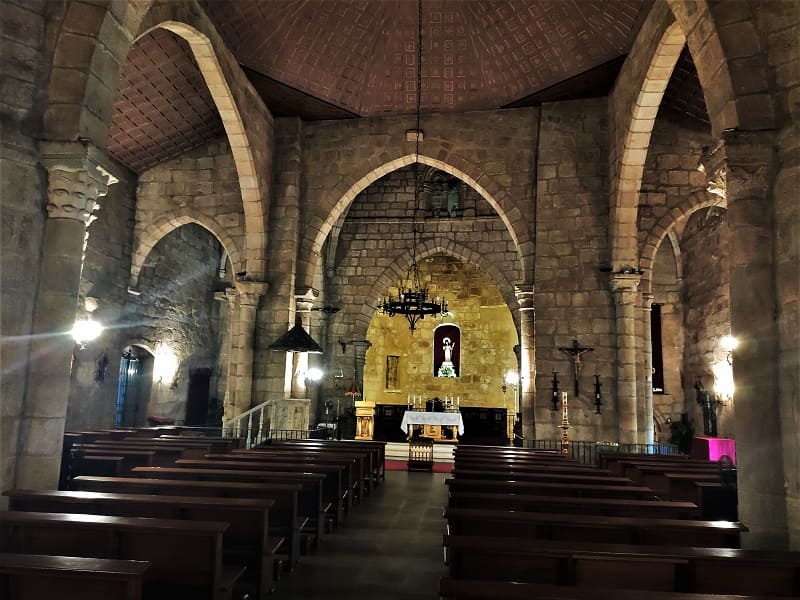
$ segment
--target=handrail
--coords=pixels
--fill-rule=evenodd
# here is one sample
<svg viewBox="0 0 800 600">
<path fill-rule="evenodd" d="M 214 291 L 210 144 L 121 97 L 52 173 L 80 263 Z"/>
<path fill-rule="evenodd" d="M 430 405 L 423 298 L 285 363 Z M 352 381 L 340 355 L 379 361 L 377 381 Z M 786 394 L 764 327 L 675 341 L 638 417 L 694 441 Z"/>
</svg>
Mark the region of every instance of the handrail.
<svg viewBox="0 0 800 600">
<path fill-rule="evenodd" d="M 266 401 L 223 423 L 223 437 L 241 438 L 244 448 L 248 449 L 260 444 L 268 438 L 269 433 L 268 406 L 270 401 Z"/>
</svg>

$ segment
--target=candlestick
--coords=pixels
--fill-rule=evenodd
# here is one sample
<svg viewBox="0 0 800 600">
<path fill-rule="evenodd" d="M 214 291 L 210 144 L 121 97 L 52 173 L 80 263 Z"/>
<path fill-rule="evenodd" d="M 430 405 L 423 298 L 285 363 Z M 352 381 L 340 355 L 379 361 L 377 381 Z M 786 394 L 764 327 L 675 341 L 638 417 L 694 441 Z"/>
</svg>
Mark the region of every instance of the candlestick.
<svg viewBox="0 0 800 600">
<path fill-rule="evenodd" d="M 595 373 L 595 398 L 596 414 L 601 414 L 600 408 L 602 404 L 601 397 L 601 388 L 602 386 L 600 382 L 599 375 Z"/>
<path fill-rule="evenodd" d="M 562 397 L 561 401 L 563 410 L 562 417 L 564 421 L 568 421 L 568 396 L 567 392 L 561 392 Z"/>
<path fill-rule="evenodd" d="M 559 387 L 558 372 L 554 371 L 553 370 L 552 391 L 552 410 L 556 412 L 558 405 Z"/>
</svg>

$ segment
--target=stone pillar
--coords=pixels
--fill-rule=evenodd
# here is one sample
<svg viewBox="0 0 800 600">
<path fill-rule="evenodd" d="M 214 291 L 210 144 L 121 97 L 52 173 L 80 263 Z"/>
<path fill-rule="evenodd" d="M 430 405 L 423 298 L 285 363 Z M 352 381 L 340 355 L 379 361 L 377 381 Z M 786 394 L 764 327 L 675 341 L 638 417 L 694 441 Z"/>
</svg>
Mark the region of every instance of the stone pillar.
<svg viewBox="0 0 800 600">
<path fill-rule="evenodd" d="M 642 367 L 641 390 L 643 398 L 642 415 L 639 425 L 639 429 L 642 433 L 641 440 L 643 444 L 654 444 L 653 395 L 653 357 L 651 325 L 653 294 L 647 293 L 642 293 Z"/>
<path fill-rule="evenodd" d="M 776 295 L 776 274 L 774 266 L 775 215 L 770 190 L 773 175 L 775 139 L 771 132 L 751 132 L 725 131 L 720 152 L 724 154 L 726 172 L 728 216 L 731 236 L 730 298 L 731 332 L 740 341 L 733 357 L 735 424 L 738 468 L 746 475 L 739 478 L 739 515 L 750 531 L 743 536 L 743 544 L 750 548 L 786 548 L 788 541 L 784 460 L 778 361 L 780 341 L 776 318 L 779 311 Z"/>
<path fill-rule="evenodd" d="M 614 295 L 616 319 L 617 377 L 618 439 L 619 443 L 638 443 L 636 364 L 636 334 L 635 330 L 637 291 L 640 275 L 633 273 L 613 273 L 610 278 L 611 289 Z"/>
<path fill-rule="evenodd" d="M 256 318 L 258 305 L 261 297 L 266 294 L 269 285 L 265 282 L 245 281 L 236 281 L 235 285 L 237 292 L 237 309 L 230 314 L 235 320 L 231 327 L 231 360 L 229 370 L 227 392 L 228 400 L 225 409 L 224 421 L 229 420 L 252 408 L 253 366 Z"/>
<path fill-rule="evenodd" d="M 223 401 L 223 423 L 234 414 L 232 399 L 233 395 L 231 387 L 231 377 L 233 358 L 233 340 L 235 336 L 235 331 L 238 320 L 236 317 L 237 306 L 236 305 L 236 292 L 235 288 L 226 288 L 225 292 L 215 292 L 214 297 L 217 301 L 224 302 L 227 309 L 227 325 L 224 329 L 223 337 L 221 342 L 220 371 L 220 376 L 225 378 L 225 387 Z"/>
<path fill-rule="evenodd" d="M 99 208 L 97 201 L 116 180 L 98 164 L 99 158 L 92 148 L 79 144 L 67 143 L 61 144 L 43 143 L 43 161 L 47 169 L 48 181 L 46 208 L 48 217 L 45 226 L 38 293 L 35 299 L 31 340 L 27 391 L 24 401 L 19 438 L 16 487 L 30 489 L 52 489 L 58 486 L 62 446 L 70 384 L 70 374 L 74 341 L 69 333 L 74 323 L 88 226 L 94 219 L 93 212 Z"/>
<path fill-rule="evenodd" d="M 291 387 L 290 398 L 308 398 L 308 393 L 306 381 L 306 376 L 308 369 L 308 352 L 292 352 L 292 359 Z M 311 309 L 318 294 L 317 290 L 311 289 L 306 292 L 295 296 L 296 314 L 296 318 L 307 332 L 310 332 Z"/>
<path fill-rule="evenodd" d="M 534 288 L 532 284 L 515 286 L 515 293 L 519 306 L 519 328 L 520 344 L 519 371 L 520 408 L 522 415 L 523 436 L 527 439 L 535 439 L 536 435 L 535 402 L 535 378 L 536 374 L 535 353 L 535 327 Z"/>
</svg>

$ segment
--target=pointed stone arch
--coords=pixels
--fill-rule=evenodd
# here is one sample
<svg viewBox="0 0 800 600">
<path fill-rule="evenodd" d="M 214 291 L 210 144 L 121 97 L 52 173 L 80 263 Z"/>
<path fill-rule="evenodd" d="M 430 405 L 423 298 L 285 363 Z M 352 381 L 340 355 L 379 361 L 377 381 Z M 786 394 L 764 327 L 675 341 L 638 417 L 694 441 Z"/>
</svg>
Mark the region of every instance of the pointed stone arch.
<svg viewBox="0 0 800 600">
<path fill-rule="evenodd" d="M 658 249 L 660 245 L 677 223 L 681 220 L 686 218 L 698 210 L 713 205 L 725 206 L 724 202 L 717 196 L 705 191 L 696 191 L 668 211 L 650 230 L 640 247 L 640 266 L 644 271 L 640 284 L 640 290 L 644 293 L 652 293 L 652 271 Z"/>
<path fill-rule="evenodd" d="M 518 307 L 514 286 L 496 266 L 488 261 L 479 253 L 455 241 L 443 237 L 421 241 L 416 247 L 415 252 L 418 260 L 439 254 L 443 254 L 474 265 L 494 281 L 512 314 L 516 314 Z M 373 283 L 358 314 L 354 315 L 354 327 L 352 331 L 356 337 L 365 338 L 371 320 L 377 308 L 377 304 L 388 289 L 405 277 L 413 259 L 413 254 L 410 248 L 395 259 Z"/>
<path fill-rule="evenodd" d="M 638 263 L 636 242 L 638 203 L 645 162 L 656 117 L 661 101 L 686 40 L 680 27 L 665 8 L 652 10 L 642 30 L 648 35 L 640 35 L 626 62 L 609 103 L 616 129 L 612 142 L 611 181 L 611 259 L 613 271 L 617 271 L 623 267 L 635 267 Z M 653 46 L 652 37 L 658 42 Z"/>
<path fill-rule="evenodd" d="M 519 262 L 519 272 L 525 280 L 532 279 L 532 271 L 534 247 L 531 233 L 520 209 L 514 206 L 508 192 L 493 178 L 481 172 L 480 168 L 464 158 L 456 155 L 448 156 L 446 161 L 426 155 L 419 155 L 418 159 L 421 164 L 433 167 L 457 177 L 472 187 L 495 209 L 505 225 L 515 245 Z M 376 158 L 367 161 L 367 173 L 350 185 L 342 181 L 330 192 L 330 197 L 336 199 L 327 217 L 314 234 L 303 242 L 304 250 L 298 271 L 298 282 L 310 281 L 321 259 L 323 245 L 331 230 L 358 195 L 371 184 L 385 175 L 415 162 L 415 154 L 406 154 L 391 160 Z"/>
<path fill-rule="evenodd" d="M 162 215 L 150 224 L 144 232 L 137 236 L 131 261 L 130 288 L 137 289 L 139 276 L 148 256 L 158 242 L 171 232 L 186 224 L 195 223 L 209 231 L 221 244 L 229 257 L 234 273 L 244 270 L 241 251 L 235 242 L 222 225 L 212 218 L 198 211 L 186 208 L 179 211 L 172 211 Z"/>
</svg>

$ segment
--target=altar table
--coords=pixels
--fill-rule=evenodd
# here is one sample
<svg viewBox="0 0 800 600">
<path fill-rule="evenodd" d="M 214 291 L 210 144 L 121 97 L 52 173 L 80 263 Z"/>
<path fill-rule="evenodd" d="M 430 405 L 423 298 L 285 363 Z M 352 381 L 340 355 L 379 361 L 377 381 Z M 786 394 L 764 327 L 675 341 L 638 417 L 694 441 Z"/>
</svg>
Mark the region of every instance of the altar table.
<svg viewBox="0 0 800 600">
<path fill-rule="evenodd" d="M 424 425 L 427 434 L 429 428 L 434 428 L 439 431 L 443 426 L 457 427 L 458 435 L 463 435 L 464 431 L 463 419 L 460 412 L 436 412 L 406 411 L 401 422 L 401 429 L 409 435 L 413 425 Z M 437 439 L 444 439 L 439 435 L 435 434 L 431 436 Z"/>
</svg>

